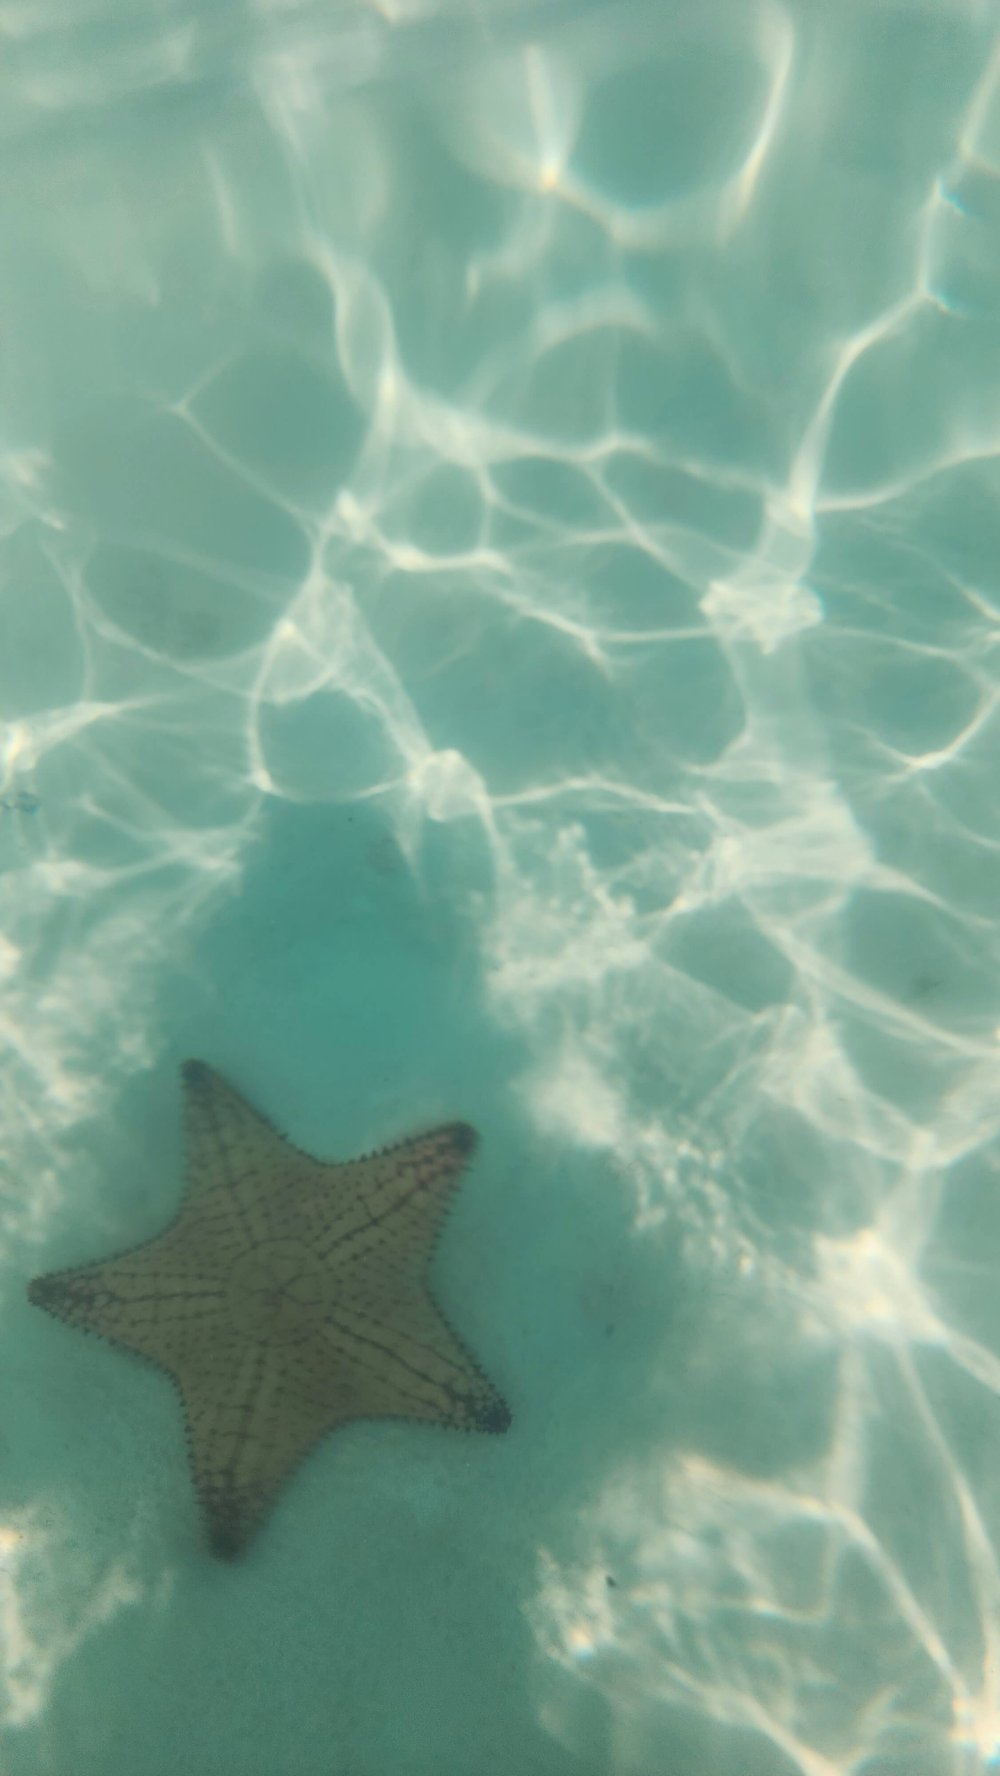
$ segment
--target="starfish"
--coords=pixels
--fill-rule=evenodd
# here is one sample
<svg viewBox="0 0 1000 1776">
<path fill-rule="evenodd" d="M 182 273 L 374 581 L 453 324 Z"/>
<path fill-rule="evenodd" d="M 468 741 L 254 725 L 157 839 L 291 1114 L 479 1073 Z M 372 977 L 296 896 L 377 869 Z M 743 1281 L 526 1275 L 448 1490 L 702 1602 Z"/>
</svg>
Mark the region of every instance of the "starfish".
<svg viewBox="0 0 1000 1776">
<path fill-rule="evenodd" d="M 425 1278 L 441 1222 L 477 1138 L 471 1126 L 455 1122 L 350 1163 L 324 1163 L 298 1150 L 206 1063 L 189 1060 L 183 1067 L 188 1178 L 179 1214 L 162 1234 L 114 1258 L 33 1279 L 28 1299 L 53 1315 L 143 1356 L 166 1371 L 182 1396 L 191 1466 L 214 1555 L 238 1557 L 309 1449 L 328 1432 L 353 1419 L 392 1416 L 499 1434 L 510 1426 L 509 1409 L 447 1324 Z"/>
</svg>

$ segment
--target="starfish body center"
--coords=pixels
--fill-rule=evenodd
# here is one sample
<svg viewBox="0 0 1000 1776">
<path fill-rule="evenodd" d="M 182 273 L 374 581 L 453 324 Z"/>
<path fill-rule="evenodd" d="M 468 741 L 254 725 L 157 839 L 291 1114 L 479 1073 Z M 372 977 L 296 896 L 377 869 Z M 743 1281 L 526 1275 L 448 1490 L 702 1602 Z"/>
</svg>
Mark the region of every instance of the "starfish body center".
<svg viewBox="0 0 1000 1776">
<path fill-rule="evenodd" d="M 303 1242 L 285 1238 L 243 1252 L 233 1266 L 228 1279 L 229 1310 L 239 1329 L 252 1339 L 294 1344 L 314 1335 L 324 1312 L 324 1280 L 322 1264 Z"/>
</svg>

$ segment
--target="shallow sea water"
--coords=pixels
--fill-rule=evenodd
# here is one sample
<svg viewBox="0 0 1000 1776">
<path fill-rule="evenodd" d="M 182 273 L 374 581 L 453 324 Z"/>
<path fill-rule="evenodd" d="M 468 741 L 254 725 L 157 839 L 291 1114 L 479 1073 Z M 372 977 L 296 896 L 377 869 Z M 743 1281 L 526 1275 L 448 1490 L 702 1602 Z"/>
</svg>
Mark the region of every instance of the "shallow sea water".
<svg viewBox="0 0 1000 1776">
<path fill-rule="evenodd" d="M 1000 401 L 1000 26 L 986 0 L 722 0 L 535 6 L 426 0 L 53 6 L 4 0 L 0 10 L 0 909 L 4 1409 L 0 1439 L 1 1767 L 19 1776 L 975 1776 L 1000 1764 Z M 170 1219 L 182 1186 L 179 1063 L 208 1059 L 308 1152 L 342 1158 L 459 1117 L 482 1137 L 434 1260 L 434 1289 L 514 1411 L 506 1437 L 466 1437 L 386 1420 L 341 1429 L 308 1458 L 242 1562 L 223 1566 L 205 1551 L 175 1396 L 158 1374 L 28 1306 L 26 1279 L 142 1241 Z"/>
</svg>

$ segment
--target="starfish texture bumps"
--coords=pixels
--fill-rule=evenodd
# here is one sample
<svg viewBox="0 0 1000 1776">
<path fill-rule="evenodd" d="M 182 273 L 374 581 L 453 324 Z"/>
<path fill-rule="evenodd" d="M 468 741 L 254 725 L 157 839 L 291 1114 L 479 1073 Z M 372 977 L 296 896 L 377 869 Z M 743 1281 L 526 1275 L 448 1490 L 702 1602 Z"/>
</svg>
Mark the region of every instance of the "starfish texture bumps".
<svg viewBox="0 0 1000 1776">
<path fill-rule="evenodd" d="M 477 1136 L 467 1124 L 453 1123 L 352 1163 L 323 1163 L 297 1150 L 207 1064 L 191 1060 L 183 1068 L 188 1179 L 179 1214 L 163 1234 L 110 1260 L 39 1277 L 29 1284 L 29 1299 L 55 1316 L 150 1359 L 169 1374 L 183 1398 L 192 1471 L 215 1555 L 239 1556 L 306 1452 L 326 1433 L 355 1418 L 400 1417 L 498 1433 L 511 1423 L 507 1406 L 447 1324 L 430 1291 L 426 1275 L 440 1225 Z"/>
</svg>

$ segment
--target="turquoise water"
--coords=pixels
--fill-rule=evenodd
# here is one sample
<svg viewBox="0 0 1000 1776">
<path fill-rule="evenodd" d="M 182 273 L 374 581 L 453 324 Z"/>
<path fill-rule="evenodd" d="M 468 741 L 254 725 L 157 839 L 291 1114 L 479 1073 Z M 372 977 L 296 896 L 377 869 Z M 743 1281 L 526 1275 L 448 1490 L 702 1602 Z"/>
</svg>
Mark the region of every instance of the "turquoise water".
<svg viewBox="0 0 1000 1776">
<path fill-rule="evenodd" d="M 1000 485 L 1000 28 L 986 0 L 518 6 L 431 0 L 48 8 L 0 5 L 0 919 L 5 1400 L 0 1450 L 3 1770 L 35 1776 L 977 1776 L 1000 1764 L 1000 792 L 997 787 Z M 308 1153 L 341 1160 L 460 1117 L 482 1137 L 433 1260 L 435 1294 L 513 1410 L 508 1435 L 482 1438 L 384 1419 L 341 1428 L 310 1455 L 239 1563 L 207 1553 L 175 1395 L 158 1373 L 28 1306 L 29 1277 L 101 1258 L 162 1230 L 184 1182 L 179 1063 L 207 1059 Z"/>
</svg>

